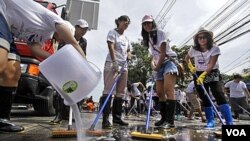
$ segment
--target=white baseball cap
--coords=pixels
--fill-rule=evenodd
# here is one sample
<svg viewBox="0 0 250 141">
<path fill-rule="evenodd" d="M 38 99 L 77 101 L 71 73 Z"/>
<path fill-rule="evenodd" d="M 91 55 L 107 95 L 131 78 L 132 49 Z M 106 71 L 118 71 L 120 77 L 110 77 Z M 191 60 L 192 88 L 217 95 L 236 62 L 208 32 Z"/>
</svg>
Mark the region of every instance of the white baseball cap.
<svg viewBox="0 0 250 141">
<path fill-rule="evenodd" d="M 89 28 L 89 26 L 86 20 L 82 19 L 81 19 L 77 20 L 77 21 L 75 25 L 77 25 L 81 27 L 82 28 Z"/>
<path fill-rule="evenodd" d="M 154 20 L 152 15 L 145 15 L 142 19 L 142 23 L 147 22 L 153 22 Z"/>
</svg>

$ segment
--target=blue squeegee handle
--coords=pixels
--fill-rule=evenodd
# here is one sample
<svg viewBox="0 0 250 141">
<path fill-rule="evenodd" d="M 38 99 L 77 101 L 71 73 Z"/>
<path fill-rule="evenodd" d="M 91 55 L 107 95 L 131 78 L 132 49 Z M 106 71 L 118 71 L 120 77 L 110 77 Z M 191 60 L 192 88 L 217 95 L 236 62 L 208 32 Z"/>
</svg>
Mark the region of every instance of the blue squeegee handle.
<svg viewBox="0 0 250 141">
<path fill-rule="evenodd" d="M 204 84 L 202 84 L 200 85 L 203 90 L 205 95 L 206 95 L 214 110 L 219 119 L 223 126 L 224 124 L 225 126 L 225 124 L 222 119 L 222 118 L 219 113 L 213 102 L 210 97 L 207 91 L 204 86 Z M 195 72 L 194 76 L 198 79 L 198 76 Z"/>
<path fill-rule="evenodd" d="M 149 123 L 150 115 L 151 111 L 152 99 L 153 90 L 154 84 L 154 78 L 152 74 L 152 83 L 150 91 L 149 102 L 147 115 L 146 122 L 146 133 L 148 133 Z"/>
<path fill-rule="evenodd" d="M 107 97 L 102 105 L 102 106 L 97 115 L 93 123 L 90 128 L 90 130 L 94 130 L 95 127 L 98 121 L 98 120 L 100 117 L 102 113 L 105 106 L 106 106 L 107 102 L 111 96 L 116 86 L 117 82 L 118 82 L 120 77 L 123 72 L 125 67 L 126 67 L 127 63 L 128 62 L 125 62 L 120 70 L 119 74 L 117 75 L 115 80 L 111 88 Z"/>
</svg>

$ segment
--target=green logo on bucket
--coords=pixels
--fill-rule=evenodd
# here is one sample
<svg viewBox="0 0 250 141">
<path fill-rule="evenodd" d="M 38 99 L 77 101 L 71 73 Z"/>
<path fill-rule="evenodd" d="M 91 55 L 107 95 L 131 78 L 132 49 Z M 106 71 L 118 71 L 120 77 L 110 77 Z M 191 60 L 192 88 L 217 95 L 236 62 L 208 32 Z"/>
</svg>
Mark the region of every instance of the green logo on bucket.
<svg viewBox="0 0 250 141">
<path fill-rule="evenodd" d="M 73 81 L 70 81 L 66 82 L 63 86 L 63 91 L 67 93 L 71 93 L 75 91 L 76 90 L 78 85 L 77 82 L 72 80 Z"/>
</svg>

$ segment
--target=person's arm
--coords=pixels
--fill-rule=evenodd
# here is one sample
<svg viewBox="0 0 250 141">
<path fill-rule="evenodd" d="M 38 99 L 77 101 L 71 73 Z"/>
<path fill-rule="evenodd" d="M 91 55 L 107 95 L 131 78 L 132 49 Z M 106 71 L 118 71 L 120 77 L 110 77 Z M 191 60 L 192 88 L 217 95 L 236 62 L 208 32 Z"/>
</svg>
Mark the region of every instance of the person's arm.
<svg viewBox="0 0 250 141">
<path fill-rule="evenodd" d="M 74 37 L 68 28 L 63 24 L 56 24 L 56 31 L 62 40 L 67 44 L 71 44 L 85 59 L 86 57 L 83 51 Z"/>
<path fill-rule="evenodd" d="M 144 92 L 146 89 L 146 88 L 140 81 L 139 84 L 143 89 Z"/>
<path fill-rule="evenodd" d="M 218 59 L 219 55 L 214 55 L 216 56 L 211 56 L 211 57 L 208 64 L 207 69 L 205 70 L 207 73 L 211 72 L 211 71 L 215 65 Z"/>
<path fill-rule="evenodd" d="M 51 54 L 42 49 L 42 47 L 41 43 L 29 43 L 28 45 L 30 48 L 31 53 L 35 56 L 40 58 L 44 59 L 48 58 Z"/>
<path fill-rule="evenodd" d="M 244 91 L 248 98 L 250 97 L 250 94 L 247 88 L 243 88 Z"/>
<path fill-rule="evenodd" d="M 154 66 L 156 67 L 152 69 L 156 71 L 160 69 L 165 59 L 166 55 L 166 46 L 167 46 L 166 42 L 163 42 L 160 47 L 160 57 L 158 62 L 156 66 Z"/>
<path fill-rule="evenodd" d="M 191 61 L 191 58 L 189 54 L 188 53 L 185 57 L 185 62 L 187 63 L 188 67 L 192 74 L 193 72 L 193 75 L 196 71 L 196 69 L 193 65 Z"/>
<path fill-rule="evenodd" d="M 113 62 L 116 61 L 115 50 L 115 44 L 113 42 L 107 41 L 109 51 L 111 58 Z"/>
</svg>

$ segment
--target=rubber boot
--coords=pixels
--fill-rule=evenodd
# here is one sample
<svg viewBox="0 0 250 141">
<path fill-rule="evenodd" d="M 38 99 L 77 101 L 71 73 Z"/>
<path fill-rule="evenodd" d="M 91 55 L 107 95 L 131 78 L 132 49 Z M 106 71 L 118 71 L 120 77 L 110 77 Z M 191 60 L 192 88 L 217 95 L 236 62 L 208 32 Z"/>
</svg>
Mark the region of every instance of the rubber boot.
<svg viewBox="0 0 250 141">
<path fill-rule="evenodd" d="M 53 98 L 53 105 L 55 109 L 56 115 L 54 119 L 49 123 L 53 125 L 55 124 L 59 124 L 62 120 L 62 114 L 61 116 L 62 111 L 59 100 L 60 96 L 60 95 L 56 93 Z"/>
<path fill-rule="evenodd" d="M 231 111 L 228 104 L 223 104 L 219 106 L 222 116 L 224 117 L 226 121 L 226 125 L 233 125 L 233 121 Z"/>
<path fill-rule="evenodd" d="M 123 99 L 121 98 L 115 97 L 113 101 L 112 112 L 113 120 L 113 124 L 118 124 L 122 126 L 127 126 L 130 125 L 126 122 L 125 122 L 121 119 L 122 115 L 122 109 Z"/>
<path fill-rule="evenodd" d="M 173 128 L 175 127 L 174 122 L 175 113 L 176 109 L 176 100 L 167 100 L 165 104 L 166 104 L 166 108 L 167 110 L 165 116 L 165 120 L 166 118 L 164 125 L 163 123 L 163 128 L 167 129 L 169 128 Z"/>
<path fill-rule="evenodd" d="M 16 125 L 10 121 L 9 122 L 11 110 L 12 104 L 12 98 L 14 91 L 15 93 L 16 87 L 4 87 L 0 86 L 0 131 L 7 132 L 19 132 L 24 130 L 25 129 L 21 126 Z"/>
<path fill-rule="evenodd" d="M 59 100 L 60 111 L 59 111 L 61 115 L 62 120 L 69 120 L 69 114 L 70 106 L 64 104 L 64 100 L 60 95 Z M 73 119 L 72 121 L 74 121 Z"/>
<path fill-rule="evenodd" d="M 164 101 L 165 102 L 161 102 L 163 101 L 159 102 L 160 110 L 161 119 L 159 121 L 155 122 L 155 126 L 161 126 L 165 121 L 166 116 L 165 118 L 166 110 L 166 102 Z"/>
<path fill-rule="evenodd" d="M 102 128 L 105 129 L 111 129 L 112 127 L 111 123 L 109 121 L 110 107 L 111 103 L 111 99 L 110 97 L 106 104 L 103 110 L 103 115 Z M 100 105 L 101 104 L 100 106 L 101 108 L 104 103 L 107 97 L 108 96 L 102 96 L 101 99 Z"/>
<path fill-rule="evenodd" d="M 205 107 L 204 109 L 207 122 L 207 125 L 204 127 L 209 128 L 213 128 L 214 126 L 214 121 L 213 108 L 211 107 Z"/>
</svg>

